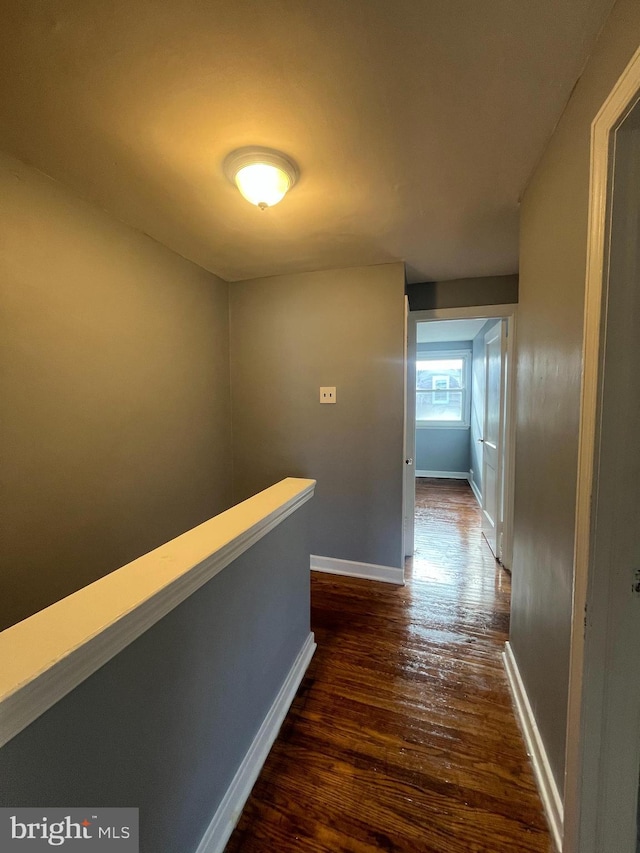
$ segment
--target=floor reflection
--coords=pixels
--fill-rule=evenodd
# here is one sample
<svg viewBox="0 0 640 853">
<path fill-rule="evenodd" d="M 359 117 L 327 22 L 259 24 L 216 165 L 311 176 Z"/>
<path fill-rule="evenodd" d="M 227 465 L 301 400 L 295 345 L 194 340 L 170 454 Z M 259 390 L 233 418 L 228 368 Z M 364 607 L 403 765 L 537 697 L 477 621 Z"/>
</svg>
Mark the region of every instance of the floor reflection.
<svg viewBox="0 0 640 853">
<path fill-rule="evenodd" d="M 341 853 L 374 853 L 379 850 L 398 853 L 550 853 L 552 848 L 529 762 L 513 712 L 501 658 L 509 624 L 510 578 L 493 558 L 480 532 L 480 511 L 466 482 L 419 480 L 417 487 L 416 552 L 407 565 L 405 586 L 312 573 L 312 627 L 319 647 L 228 847 L 226 853 Z"/>
<path fill-rule="evenodd" d="M 510 597 L 510 577 L 495 560 L 482 534 L 482 515 L 473 492 L 466 481 L 419 478 L 416 482 L 416 512 L 414 557 L 406 560 L 405 572 L 409 594 L 407 603 L 415 613 L 411 620 L 417 633 L 433 642 L 446 646 L 454 642 L 468 642 L 469 635 L 477 634 L 484 635 L 491 629 L 498 650 L 508 637 Z"/>
</svg>

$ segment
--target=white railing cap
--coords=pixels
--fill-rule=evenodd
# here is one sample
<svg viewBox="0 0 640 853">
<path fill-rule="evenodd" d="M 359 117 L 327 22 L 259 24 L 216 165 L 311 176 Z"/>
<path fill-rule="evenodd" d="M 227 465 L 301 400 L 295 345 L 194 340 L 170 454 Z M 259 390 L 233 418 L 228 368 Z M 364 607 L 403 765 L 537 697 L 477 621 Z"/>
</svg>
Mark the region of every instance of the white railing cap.
<svg viewBox="0 0 640 853">
<path fill-rule="evenodd" d="M 313 496 L 316 480 L 287 478 L 190 530 L 0 633 L 0 747 L 4 744 L 205 583 Z"/>
</svg>

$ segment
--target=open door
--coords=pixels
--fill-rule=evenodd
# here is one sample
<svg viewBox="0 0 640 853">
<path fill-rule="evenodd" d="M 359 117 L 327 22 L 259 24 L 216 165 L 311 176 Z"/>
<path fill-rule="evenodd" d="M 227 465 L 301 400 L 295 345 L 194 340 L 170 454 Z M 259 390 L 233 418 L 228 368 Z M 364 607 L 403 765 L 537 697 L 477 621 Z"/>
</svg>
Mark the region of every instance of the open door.
<svg viewBox="0 0 640 853">
<path fill-rule="evenodd" d="M 485 367 L 486 375 L 483 437 L 479 438 L 483 445 L 482 462 L 482 493 L 483 533 L 495 558 L 501 559 L 501 548 L 503 493 L 503 468 L 505 425 L 505 405 L 506 321 L 500 320 L 485 335 Z"/>
<path fill-rule="evenodd" d="M 409 314 L 408 300 L 405 296 L 405 418 L 403 464 L 403 556 L 413 556 L 414 551 L 415 497 L 415 425 L 416 417 L 415 413 L 416 359 L 416 323 L 411 321 Z"/>
</svg>

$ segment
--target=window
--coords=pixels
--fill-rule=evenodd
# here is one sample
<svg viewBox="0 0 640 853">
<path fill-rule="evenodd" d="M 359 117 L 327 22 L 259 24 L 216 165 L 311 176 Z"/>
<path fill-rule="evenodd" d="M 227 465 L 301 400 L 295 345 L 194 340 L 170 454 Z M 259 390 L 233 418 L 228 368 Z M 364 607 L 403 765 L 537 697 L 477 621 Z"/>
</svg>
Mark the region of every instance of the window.
<svg viewBox="0 0 640 853">
<path fill-rule="evenodd" d="M 468 351 L 449 351 L 451 352 L 418 353 L 416 365 L 416 423 L 418 427 L 453 427 L 468 428 L 470 419 L 469 371 L 470 354 Z"/>
<path fill-rule="evenodd" d="M 451 377 L 449 375 L 439 376 L 432 376 L 432 385 L 433 393 L 431 402 L 435 405 L 448 405 L 450 401 L 448 390 L 450 387 L 450 381 Z"/>
</svg>

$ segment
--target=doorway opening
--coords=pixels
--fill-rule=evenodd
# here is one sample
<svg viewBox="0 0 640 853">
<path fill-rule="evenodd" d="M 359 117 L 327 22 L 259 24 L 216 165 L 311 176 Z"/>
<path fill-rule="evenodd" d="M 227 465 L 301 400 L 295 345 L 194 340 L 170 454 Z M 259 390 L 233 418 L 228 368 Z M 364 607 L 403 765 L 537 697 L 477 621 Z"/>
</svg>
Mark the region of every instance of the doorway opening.
<svg viewBox="0 0 640 853">
<path fill-rule="evenodd" d="M 480 508 L 482 535 L 496 560 L 510 571 L 512 555 L 513 481 L 513 351 L 515 332 L 515 305 L 508 305 L 412 312 L 407 317 L 407 348 L 404 482 L 405 486 L 404 547 L 407 558 L 414 554 L 416 489 L 422 478 L 442 482 L 456 480 L 471 490 Z"/>
<path fill-rule="evenodd" d="M 577 495 L 571 657 L 567 727 L 563 850 L 567 853 L 598 853 L 603 850 L 630 853 L 640 851 L 640 655 L 640 535 L 637 522 L 640 499 L 640 453 L 637 436 L 640 413 L 640 382 L 637 371 L 640 343 L 637 332 L 640 312 L 640 48 L 603 104 L 592 125 L 589 217 Z"/>
</svg>

